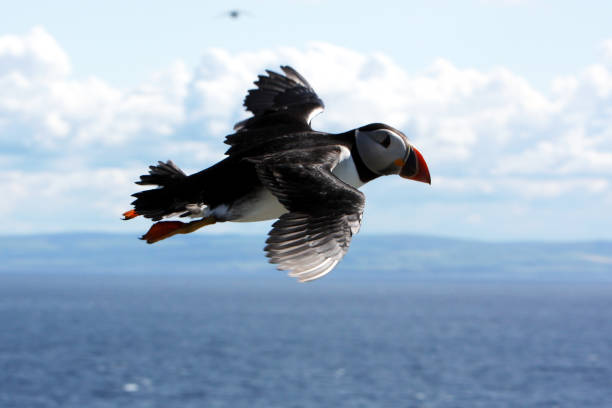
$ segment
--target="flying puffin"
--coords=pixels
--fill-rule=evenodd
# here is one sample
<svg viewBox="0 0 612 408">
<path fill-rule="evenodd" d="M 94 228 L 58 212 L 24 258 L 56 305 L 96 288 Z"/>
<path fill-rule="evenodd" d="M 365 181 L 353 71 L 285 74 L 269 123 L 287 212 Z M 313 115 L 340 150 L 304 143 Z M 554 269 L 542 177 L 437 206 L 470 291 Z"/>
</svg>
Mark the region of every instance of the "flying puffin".
<svg viewBox="0 0 612 408">
<path fill-rule="evenodd" d="M 249 90 L 243 104 L 253 116 L 234 125 L 234 133 L 226 136 L 225 143 L 230 146 L 223 160 L 195 174 L 187 175 L 170 160 L 150 167 L 149 174 L 142 175 L 136 184 L 158 187 L 134 193 L 133 209 L 123 213 L 125 220 L 141 215 L 157 221 L 141 239 L 151 244 L 177 234 L 189 233 L 208 225 L 220 222 L 251 222 L 275 219 L 264 249 L 270 261 L 302 282 L 311 281 L 329 273 L 347 252 L 352 236 L 359 231 L 365 203 L 365 196 L 357 188 L 381 176 L 395 174 L 407 179 L 431 184 L 428 167 L 422 155 L 399 130 L 381 123 L 375 123 L 337 134 L 314 131 L 310 125 L 310 120 L 324 109 L 324 104 L 303 76 L 289 66 L 281 66 L 284 75 L 268 70 L 254 82 L 257 88 Z M 200 218 L 190 222 L 160 220 L 173 216 Z"/>
</svg>

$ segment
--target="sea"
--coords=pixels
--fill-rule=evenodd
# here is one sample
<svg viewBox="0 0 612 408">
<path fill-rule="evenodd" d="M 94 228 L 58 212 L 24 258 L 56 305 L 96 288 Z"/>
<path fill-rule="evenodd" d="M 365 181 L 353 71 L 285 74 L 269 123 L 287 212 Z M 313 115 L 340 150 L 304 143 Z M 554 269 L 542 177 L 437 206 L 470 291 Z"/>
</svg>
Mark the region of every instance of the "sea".
<svg viewBox="0 0 612 408">
<path fill-rule="evenodd" d="M 200 275 L 42 274 L 0 274 L 0 408 L 220 407 L 311 407 L 612 407 L 612 283 L 395 281 L 324 280 L 303 285 L 281 275 L 268 280 L 208 277 Z"/>
</svg>

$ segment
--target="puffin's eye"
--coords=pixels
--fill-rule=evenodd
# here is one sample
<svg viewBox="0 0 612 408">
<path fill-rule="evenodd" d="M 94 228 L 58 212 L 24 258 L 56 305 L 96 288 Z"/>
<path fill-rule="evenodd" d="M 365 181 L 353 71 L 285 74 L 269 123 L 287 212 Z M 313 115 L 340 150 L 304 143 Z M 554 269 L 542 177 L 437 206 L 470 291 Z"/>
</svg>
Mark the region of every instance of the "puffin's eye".
<svg viewBox="0 0 612 408">
<path fill-rule="evenodd" d="M 388 132 L 384 131 L 375 131 L 377 132 L 372 132 L 372 137 L 375 141 L 381 145 L 386 148 L 389 147 L 391 140 L 390 135 Z"/>
<path fill-rule="evenodd" d="M 391 140 L 390 135 L 386 132 L 385 131 L 385 136 L 383 140 L 380 142 L 382 146 L 386 147 L 385 148 L 389 147 Z"/>
</svg>

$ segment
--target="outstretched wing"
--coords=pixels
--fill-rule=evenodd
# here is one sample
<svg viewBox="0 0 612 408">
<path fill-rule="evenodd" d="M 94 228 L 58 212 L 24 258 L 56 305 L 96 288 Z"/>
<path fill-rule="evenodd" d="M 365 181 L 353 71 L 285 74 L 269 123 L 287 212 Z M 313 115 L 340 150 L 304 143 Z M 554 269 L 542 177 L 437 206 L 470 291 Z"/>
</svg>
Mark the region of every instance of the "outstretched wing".
<svg viewBox="0 0 612 408">
<path fill-rule="evenodd" d="M 241 155 L 252 155 L 263 146 L 272 146 L 279 143 L 285 145 L 295 139 L 299 134 L 308 136 L 320 134 L 311 129 L 310 124 L 312 117 L 323 110 L 324 104 L 306 80 L 290 66 L 282 66 L 283 75 L 268 70 L 266 75 L 260 75 L 255 83 L 258 87 L 249 91 L 244 102 L 244 106 L 255 115 L 234 125 L 235 133 L 228 135 L 224 142 L 231 146 L 225 153 L 230 156 Z"/>
<path fill-rule="evenodd" d="M 256 123 L 261 117 L 266 115 L 285 116 L 284 120 L 292 119 L 303 124 L 309 128 L 311 118 L 324 109 L 324 104 L 304 77 L 289 66 L 281 66 L 284 76 L 272 71 L 266 70 L 267 75 L 260 75 L 254 83 L 258 88 L 249 90 L 244 102 L 246 109 L 254 114 L 254 117 L 250 118 L 235 125 L 234 129 L 238 130 Z"/>
<path fill-rule="evenodd" d="M 291 276 L 303 282 L 317 279 L 332 270 L 348 250 L 352 236 L 359 231 L 365 201 L 364 194 L 338 179 L 331 172 L 340 159 L 342 148 L 338 146 L 328 146 L 309 149 L 294 150 L 274 155 L 265 156 L 249 160 L 255 162 L 257 173 L 261 181 L 279 200 L 289 211 L 273 224 L 265 249 L 271 262 L 278 264 L 279 269 L 289 271 Z"/>
</svg>

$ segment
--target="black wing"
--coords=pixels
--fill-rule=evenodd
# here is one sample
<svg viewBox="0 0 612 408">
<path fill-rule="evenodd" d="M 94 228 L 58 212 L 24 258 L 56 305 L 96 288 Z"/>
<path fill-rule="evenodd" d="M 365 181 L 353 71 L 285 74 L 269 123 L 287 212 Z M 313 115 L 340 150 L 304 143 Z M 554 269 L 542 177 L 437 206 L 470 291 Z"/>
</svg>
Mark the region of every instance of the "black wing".
<svg viewBox="0 0 612 408">
<path fill-rule="evenodd" d="M 348 250 L 352 236 L 359 231 L 365 201 L 364 194 L 343 182 L 330 173 L 338 162 L 341 152 L 339 145 L 315 148 L 289 151 L 281 154 L 265 156 L 249 160 L 255 162 L 257 173 L 261 181 L 279 200 L 289 211 L 273 224 L 265 249 L 271 263 L 277 263 L 280 270 L 288 270 L 292 276 L 303 282 L 317 279 L 332 270 Z"/>
<path fill-rule="evenodd" d="M 234 125 L 235 133 L 228 135 L 224 142 L 231 146 L 225 153 L 231 156 L 260 154 L 251 152 L 265 146 L 272 148 L 279 143 L 285 145 L 300 134 L 311 136 L 319 134 L 311 129 L 310 120 L 315 114 L 323 110 L 324 104 L 306 80 L 290 66 L 282 66 L 283 75 L 268 70 L 266 75 L 260 75 L 256 82 L 257 88 L 249 91 L 244 102 L 244 106 L 255 115 Z"/>
<path fill-rule="evenodd" d="M 244 101 L 245 108 L 254 114 L 254 117 L 235 124 L 235 130 L 246 127 L 255 122 L 257 118 L 266 115 L 281 114 L 309 126 L 311 117 L 324 109 L 324 104 L 304 77 L 289 66 L 281 66 L 284 76 L 272 71 L 266 70 L 267 75 L 259 75 L 258 80 L 253 83 L 258 87 L 249 91 Z"/>
</svg>

